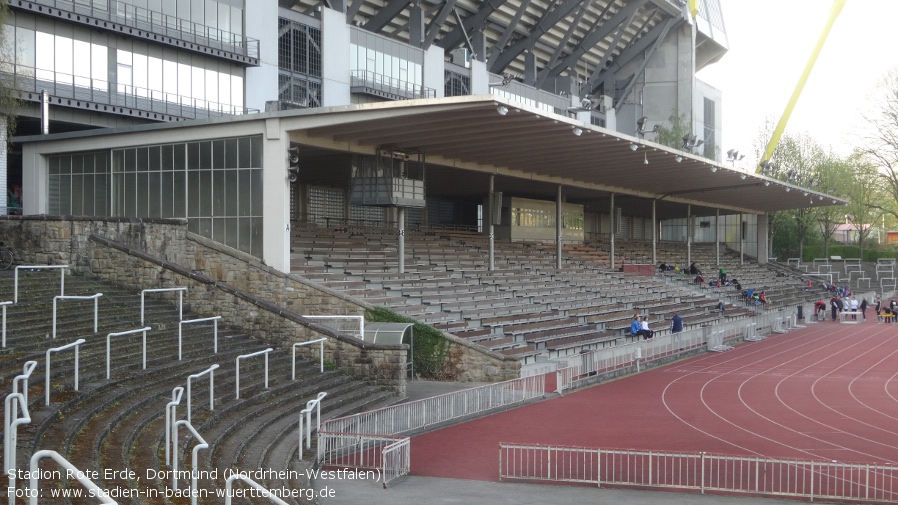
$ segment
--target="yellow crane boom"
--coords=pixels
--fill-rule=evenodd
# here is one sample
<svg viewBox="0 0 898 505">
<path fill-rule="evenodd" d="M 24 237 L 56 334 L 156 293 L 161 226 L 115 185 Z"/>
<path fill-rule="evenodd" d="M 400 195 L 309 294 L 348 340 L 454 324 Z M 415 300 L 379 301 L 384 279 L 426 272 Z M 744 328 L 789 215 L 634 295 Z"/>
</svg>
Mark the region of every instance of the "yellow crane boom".
<svg viewBox="0 0 898 505">
<path fill-rule="evenodd" d="M 764 154 L 759 162 L 758 171 L 762 170 L 762 164 L 770 160 L 776 148 L 792 112 L 796 104 L 806 82 L 811 72 L 833 25 L 840 13 L 845 3 L 845 0 L 835 0 L 831 8 L 830 15 L 805 67 L 793 92 L 783 114 L 778 123 L 768 144 Z"/>
</svg>

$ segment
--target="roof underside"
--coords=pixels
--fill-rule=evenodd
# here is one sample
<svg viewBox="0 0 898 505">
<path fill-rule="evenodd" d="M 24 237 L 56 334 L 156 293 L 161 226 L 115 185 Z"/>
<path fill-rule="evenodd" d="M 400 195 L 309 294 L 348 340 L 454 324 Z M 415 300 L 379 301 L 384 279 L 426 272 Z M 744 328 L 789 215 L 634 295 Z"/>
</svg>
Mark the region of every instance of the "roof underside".
<svg viewBox="0 0 898 505">
<path fill-rule="evenodd" d="M 692 215 L 710 215 L 716 213 L 757 213 L 844 203 L 840 199 L 757 174 L 724 166 L 711 160 L 511 102 L 502 102 L 491 95 L 369 104 L 332 108 L 322 112 L 304 111 L 283 118 L 293 143 L 307 146 L 302 152 L 346 151 L 371 154 L 380 146 L 425 152 L 427 164 L 428 195 L 437 190 L 446 195 L 485 193 L 487 175 L 498 175 L 496 189 L 510 196 L 524 196 L 554 200 L 557 186 L 561 184 L 566 201 L 599 202 L 614 192 L 617 205 L 634 215 L 651 215 L 651 200 L 658 200 L 659 217 L 686 216 L 686 204 L 692 205 Z M 497 111 L 499 104 L 509 109 L 504 116 Z M 575 127 L 583 132 L 576 136 Z"/>
<path fill-rule="evenodd" d="M 526 75 L 526 54 L 533 54 L 537 75 L 523 80 L 536 78 L 539 87 L 547 87 L 551 78 L 575 73 L 590 82 L 589 94 L 598 91 L 606 72 L 614 72 L 641 53 L 655 40 L 684 20 L 683 0 L 423 0 L 412 2 L 402 0 L 278 0 L 281 6 L 312 16 L 322 3 L 347 13 L 347 23 L 423 48 L 436 45 L 449 51 L 461 47 L 479 48 L 478 35 L 483 33 L 483 44 L 478 59 L 486 61 L 488 70 L 497 74 L 507 73 L 521 78 Z M 424 18 L 420 44 L 410 34 L 410 19 Z M 713 61 L 726 50 L 719 46 L 715 53 L 698 61 L 699 66 Z M 700 31 L 696 42 L 700 47 L 710 40 Z"/>
</svg>

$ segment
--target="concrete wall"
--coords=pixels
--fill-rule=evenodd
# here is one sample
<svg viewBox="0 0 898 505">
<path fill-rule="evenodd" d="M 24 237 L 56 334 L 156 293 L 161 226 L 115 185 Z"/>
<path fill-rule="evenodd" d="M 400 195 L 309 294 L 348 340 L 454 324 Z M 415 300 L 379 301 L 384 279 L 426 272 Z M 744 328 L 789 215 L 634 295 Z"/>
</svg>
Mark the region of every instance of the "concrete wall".
<svg viewBox="0 0 898 505">
<path fill-rule="evenodd" d="M 265 265 L 256 258 L 186 231 L 184 220 L 70 219 L 43 216 L 11 217 L 0 218 L 0 230 L 6 242 L 16 248 L 22 261 L 35 264 L 68 264 L 134 290 L 184 286 L 189 288 L 184 300 L 190 311 L 203 317 L 222 315 L 225 324 L 240 328 L 263 341 L 286 348 L 294 343 L 327 336 L 325 359 L 332 361 L 337 367 L 377 385 L 405 392 L 404 364 L 408 361 L 407 345 L 372 345 L 337 333 L 300 316 L 306 315 L 362 315 L 369 306 L 350 297 Z M 450 342 L 446 379 L 469 381 L 497 381 L 518 377 L 518 361 L 483 349 L 451 335 L 444 334 Z"/>
</svg>

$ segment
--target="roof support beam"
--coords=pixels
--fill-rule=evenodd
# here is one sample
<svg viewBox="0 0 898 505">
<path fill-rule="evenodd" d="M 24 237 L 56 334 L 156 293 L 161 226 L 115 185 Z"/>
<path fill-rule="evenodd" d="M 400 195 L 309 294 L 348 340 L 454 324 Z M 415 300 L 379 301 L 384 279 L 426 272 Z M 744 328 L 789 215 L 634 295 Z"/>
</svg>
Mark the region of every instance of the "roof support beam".
<svg viewBox="0 0 898 505">
<path fill-rule="evenodd" d="M 535 87 L 540 87 L 546 79 L 547 69 L 553 66 L 569 42 L 574 32 L 579 26 L 584 16 L 591 6 L 593 0 L 587 0 L 581 4 L 580 9 L 574 19 L 569 25 L 563 36 L 559 41 L 555 50 L 548 60 L 543 70 L 539 72 L 535 83 Z"/>
<path fill-rule="evenodd" d="M 446 0 L 443 5 L 438 14 L 432 18 L 425 31 L 425 36 L 423 45 L 423 49 L 427 49 L 432 45 L 442 26 L 445 21 L 454 8 L 457 0 Z"/>
<path fill-rule="evenodd" d="M 601 82 L 600 76 L 605 68 L 613 53 L 614 48 L 618 47 L 621 39 L 627 28 L 632 22 L 635 16 L 635 12 L 626 22 L 621 24 L 611 44 L 585 83 L 582 89 L 586 89 L 589 94 L 594 93 L 598 83 Z"/>
<path fill-rule="evenodd" d="M 483 3 L 478 11 L 464 19 L 460 25 L 456 25 L 446 36 L 441 39 L 437 45 L 447 50 L 452 49 L 466 40 L 465 34 L 470 32 L 475 29 L 479 31 L 482 24 L 495 11 L 504 4 L 508 0 L 488 0 Z"/>
<path fill-rule="evenodd" d="M 597 44 L 603 40 L 613 32 L 613 30 L 639 10 L 649 0 L 634 0 L 619 11 L 610 19 L 584 39 L 578 48 L 551 69 L 545 78 L 551 78 L 559 76 L 564 69 L 574 67 L 582 56 Z"/>
<path fill-rule="evenodd" d="M 565 0 L 565 2 L 551 11 L 546 13 L 536 26 L 532 27 L 528 36 L 520 40 L 507 49 L 501 48 L 495 59 L 488 67 L 492 73 L 499 74 L 524 51 L 533 47 L 542 35 L 564 18 L 580 4 L 582 0 Z"/>
<path fill-rule="evenodd" d="M 522 0 L 521 5 L 511 20 L 494 46 L 489 49 L 490 54 L 488 58 L 487 67 L 491 65 L 496 55 L 498 55 L 506 45 L 513 34 L 523 15 L 529 7 L 531 0 Z"/>
<path fill-rule="evenodd" d="M 392 20 L 408 7 L 412 4 L 417 6 L 417 2 L 409 2 L 409 0 L 391 0 L 388 4 L 381 9 L 364 24 L 361 28 L 374 33 L 378 33 Z"/>
<path fill-rule="evenodd" d="M 348 9 L 347 10 L 346 15 L 347 23 L 352 24 L 356 15 L 359 11 L 361 7 L 364 3 L 364 0 L 353 0 Z"/>
<path fill-rule="evenodd" d="M 642 73 L 653 55 L 672 27 L 683 21 L 678 18 L 671 18 L 666 22 L 655 27 L 650 33 L 654 33 L 660 27 L 660 32 L 656 35 L 650 48 L 635 72 L 631 80 L 617 99 L 614 108 L 617 109 L 621 106 L 634 87 L 638 75 Z M 648 35 L 642 39 L 647 41 L 652 40 Z M 641 45 L 637 42 L 636 46 Z"/>
</svg>

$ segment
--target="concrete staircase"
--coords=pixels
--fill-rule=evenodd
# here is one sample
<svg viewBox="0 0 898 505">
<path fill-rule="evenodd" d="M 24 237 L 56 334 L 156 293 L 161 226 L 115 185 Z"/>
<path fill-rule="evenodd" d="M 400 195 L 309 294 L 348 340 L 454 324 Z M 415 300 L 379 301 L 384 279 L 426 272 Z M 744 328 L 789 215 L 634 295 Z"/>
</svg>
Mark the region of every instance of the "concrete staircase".
<svg viewBox="0 0 898 505">
<path fill-rule="evenodd" d="M 37 272 L 24 274 L 19 282 L 19 303 L 8 307 L 7 346 L 0 353 L 0 385 L 8 395 L 13 377 L 22 373 L 22 365 L 30 359 L 39 362 L 29 381 L 29 407 L 32 423 L 18 427 L 18 468 L 27 469 L 30 455 L 41 449 L 54 449 L 79 468 L 100 471 L 98 485 L 111 491 L 129 491 L 133 497 L 119 497 L 119 503 L 188 503 L 182 498 L 164 496 L 171 491 L 171 481 L 158 475 L 171 468 L 165 464 L 165 408 L 176 386 L 186 386 L 187 377 L 219 364 L 214 373 L 214 410 L 209 410 L 210 387 L 207 375 L 192 383 L 192 424 L 211 446 L 200 454 L 199 470 L 218 470 L 218 479 L 200 480 L 200 487 L 210 493 L 223 488 L 226 469 L 304 470 L 305 465 L 297 459 L 297 428 L 299 411 L 322 390 L 329 394 L 322 403 L 322 417 L 333 417 L 376 408 L 396 401 L 395 393 L 369 386 L 338 371 L 319 372 L 317 360 L 297 360 L 297 381 L 291 380 L 291 350 L 275 348 L 269 355 L 269 387 L 264 389 L 264 362 L 262 355 L 240 362 L 240 399 L 235 390 L 237 357 L 269 348 L 267 344 L 228 327 L 227 321 L 219 321 L 217 354 L 213 352 L 213 327 L 208 323 L 184 326 L 183 359 L 178 361 L 178 309 L 162 295 L 147 295 L 145 323 L 153 329 L 147 333 L 147 369 L 142 368 L 141 333 L 112 337 L 111 378 L 106 380 L 106 334 L 140 328 L 140 294 L 85 275 L 67 275 L 65 283 L 66 295 L 91 295 L 100 291 L 98 333 L 93 332 L 93 301 L 59 300 L 56 340 L 47 337 L 52 331 L 52 300 L 59 292 L 59 272 Z M 64 345 L 84 337 L 79 354 L 80 391 L 73 391 L 74 352 L 68 351 L 53 355 L 49 406 L 44 405 L 45 350 Z M 194 440 L 182 428 L 178 442 L 181 469 L 189 468 Z M 12 300 L 13 282 L 10 272 L 2 272 L 0 279 L 0 300 Z M 265 487 L 308 487 L 300 480 L 270 478 L 259 482 Z M 135 479 L 122 474 L 104 475 L 103 471 L 127 469 L 136 471 Z M 186 418 L 186 393 L 178 408 L 178 419 Z M 220 498 L 199 499 L 200 503 L 224 503 Z M 58 486 L 56 482 L 41 482 L 42 490 Z M 185 307 L 184 320 L 198 318 Z M 182 492 L 190 479 L 178 479 Z M 61 503 L 45 496 L 40 503 Z M 235 503 L 271 503 L 263 499 Z M 58 469 L 45 461 L 42 466 Z"/>
</svg>

